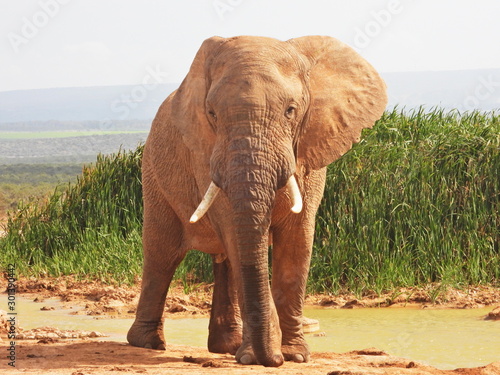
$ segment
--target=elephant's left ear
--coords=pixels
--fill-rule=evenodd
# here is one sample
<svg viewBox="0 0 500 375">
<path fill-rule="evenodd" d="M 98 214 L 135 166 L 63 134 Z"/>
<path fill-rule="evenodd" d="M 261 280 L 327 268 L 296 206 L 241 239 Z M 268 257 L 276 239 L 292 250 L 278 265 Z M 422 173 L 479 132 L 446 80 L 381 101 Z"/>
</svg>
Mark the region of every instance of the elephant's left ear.
<svg viewBox="0 0 500 375">
<path fill-rule="evenodd" d="M 318 169 L 326 166 L 340 157 L 350 149 L 353 143 L 359 142 L 362 129 L 372 127 L 375 121 L 381 117 L 387 104 L 386 85 L 374 68 L 355 51 L 343 43 L 331 37 L 311 36 L 288 40 L 294 47 L 309 60 L 311 65 L 309 82 L 311 99 L 308 122 L 304 124 L 303 132 L 298 143 L 298 160 L 311 169 Z"/>
</svg>

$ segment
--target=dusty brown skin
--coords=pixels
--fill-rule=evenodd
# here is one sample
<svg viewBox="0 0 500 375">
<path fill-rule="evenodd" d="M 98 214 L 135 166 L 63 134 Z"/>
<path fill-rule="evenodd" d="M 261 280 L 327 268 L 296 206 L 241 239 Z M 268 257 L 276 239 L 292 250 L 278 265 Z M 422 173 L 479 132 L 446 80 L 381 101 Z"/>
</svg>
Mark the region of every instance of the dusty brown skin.
<svg viewBox="0 0 500 375">
<path fill-rule="evenodd" d="M 240 363 L 279 366 L 286 360 L 307 362 L 310 354 L 302 333 L 301 316 L 312 245 L 315 215 L 323 193 L 327 165 L 349 150 L 358 139 L 363 128 L 371 127 L 382 114 L 387 102 L 384 83 L 374 69 L 349 47 L 331 37 L 304 37 L 284 42 L 269 38 L 241 37 L 226 39 L 215 37 L 205 41 L 198 52 L 183 83 L 161 106 L 153 124 L 143 155 L 144 227 L 143 240 L 145 261 L 142 288 L 135 321 L 128 334 L 128 341 L 135 346 L 165 350 L 162 322 L 162 314 L 168 288 L 175 270 L 189 249 L 197 249 L 214 255 L 215 286 L 207 347 L 213 352 L 234 354 Z M 191 225 L 189 221 L 212 181 L 222 190 L 215 202 L 201 220 Z M 285 185 L 292 174 L 296 178 L 303 200 L 303 210 L 297 214 L 290 212 L 292 202 Z M 268 270 L 268 244 L 273 244 L 273 270 L 270 288 Z"/>
</svg>

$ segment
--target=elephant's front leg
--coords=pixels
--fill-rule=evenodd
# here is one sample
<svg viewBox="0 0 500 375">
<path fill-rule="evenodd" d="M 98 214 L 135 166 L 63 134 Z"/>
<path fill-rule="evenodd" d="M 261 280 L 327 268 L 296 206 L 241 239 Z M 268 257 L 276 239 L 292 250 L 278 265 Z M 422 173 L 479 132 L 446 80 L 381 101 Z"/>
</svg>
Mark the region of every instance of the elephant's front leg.
<svg viewBox="0 0 500 375">
<path fill-rule="evenodd" d="M 273 235 L 272 294 L 277 309 L 282 335 L 282 352 L 286 361 L 305 362 L 309 360 L 310 352 L 302 330 L 303 305 L 308 272 L 310 262 L 312 245 L 304 228 L 297 228 L 292 231 L 273 230 Z"/>
<path fill-rule="evenodd" d="M 165 342 L 163 330 L 163 314 L 167 292 L 175 270 L 184 257 L 185 253 L 180 247 L 182 228 L 179 221 L 170 206 L 158 196 L 145 194 L 144 222 L 143 231 L 144 263 L 141 293 L 137 309 L 136 318 L 127 335 L 128 342 L 134 346 L 154 349 L 165 350 Z"/>
<path fill-rule="evenodd" d="M 298 362 L 308 362 L 310 354 L 309 349 L 303 333 L 303 305 L 314 237 L 315 218 L 323 193 L 326 176 L 326 168 L 310 172 L 306 186 L 302 186 L 303 196 L 305 197 L 303 211 L 298 214 L 291 214 L 282 222 L 273 228 L 273 251 L 272 294 L 278 312 L 282 334 L 282 350 L 285 360 L 290 360 Z"/>
<path fill-rule="evenodd" d="M 228 258 L 222 261 L 213 255 L 214 284 L 214 288 L 211 313 L 209 327 L 208 348 L 210 352 L 219 353 L 229 353 L 234 355 L 242 343 L 242 324 L 240 311 L 238 303 L 238 298 L 230 263 Z"/>
</svg>

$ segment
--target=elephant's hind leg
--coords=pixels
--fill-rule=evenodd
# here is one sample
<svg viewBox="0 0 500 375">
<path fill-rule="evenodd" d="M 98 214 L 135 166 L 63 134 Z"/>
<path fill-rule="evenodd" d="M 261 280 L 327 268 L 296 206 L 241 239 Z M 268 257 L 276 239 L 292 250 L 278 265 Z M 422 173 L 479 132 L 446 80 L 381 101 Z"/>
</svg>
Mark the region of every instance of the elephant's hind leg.
<svg viewBox="0 0 500 375">
<path fill-rule="evenodd" d="M 242 343 L 242 324 L 240 312 L 237 299 L 237 293 L 234 282 L 230 264 L 227 258 L 224 261 L 220 262 L 213 256 L 214 282 L 214 289 L 209 327 L 208 348 L 210 352 L 219 353 L 229 353 L 234 355 Z"/>
<path fill-rule="evenodd" d="M 182 234 L 182 226 L 176 215 L 167 203 L 160 197 L 152 197 L 145 195 L 143 238 L 144 256 L 144 261 L 142 285 L 135 321 L 129 331 L 127 337 L 128 342 L 134 346 L 161 350 L 165 350 L 165 342 L 163 330 L 163 314 L 167 292 L 175 271 L 186 254 L 181 248 Z"/>
</svg>

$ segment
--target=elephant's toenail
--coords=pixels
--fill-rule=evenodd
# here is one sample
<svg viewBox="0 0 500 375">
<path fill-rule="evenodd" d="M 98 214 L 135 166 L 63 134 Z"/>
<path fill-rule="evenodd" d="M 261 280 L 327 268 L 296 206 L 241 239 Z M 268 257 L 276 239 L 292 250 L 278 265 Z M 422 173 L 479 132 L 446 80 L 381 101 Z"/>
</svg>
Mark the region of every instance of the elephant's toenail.
<svg viewBox="0 0 500 375">
<path fill-rule="evenodd" d="M 240 363 L 244 365 L 248 365 L 252 364 L 253 360 L 252 361 L 252 356 L 248 354 L 244 354 L 240 359 Z"/>
<path fill-rule="evenodd" d="M 304 357 L 304 356 L 300 354 L 297 354 L 293 355 L 293 361 L 299 363 L 305 362 Z"/>
</svg>

